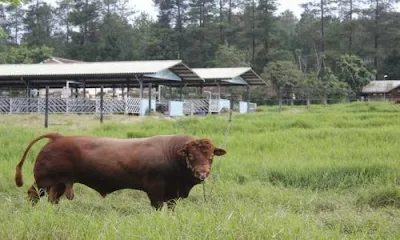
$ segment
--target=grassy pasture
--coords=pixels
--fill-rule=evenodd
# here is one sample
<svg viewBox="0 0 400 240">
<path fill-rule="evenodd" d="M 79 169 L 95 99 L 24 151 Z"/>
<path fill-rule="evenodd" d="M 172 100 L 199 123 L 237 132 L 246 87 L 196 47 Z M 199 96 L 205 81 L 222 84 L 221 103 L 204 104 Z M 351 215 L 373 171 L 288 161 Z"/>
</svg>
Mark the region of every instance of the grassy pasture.
<svg viewBox="0 0 400 240">
<path fill-rule="evenodd" d="M 33 209 L 25 199 L 25 192 L 33 181 L 32 168 L 34 158 L 46 140 L 40 142 L 32 148 L 23 169 L 25 186 L 17 188 L 14 182 L 15 166 L 28 142 L 39 134 L 54 131 L 69 135 L 76 134 L 123 137 L 143 137 L 157 134 L 186 133 L 201 137 L 210 137 L 219 147 L 223 142 L 225 129 L 227 125 L 227 115 L 200 117 L 188 117 L 177 120 L 120 116 L 108 116 L 103 125 L 99 124 L 98 117 L 92 115 L 78 116 L 50 116 L 50 126 L 48 130 L 43 129 L 43 117 L 35 115 L 0 115 L 0 239 L 273 239 L 400 239 L 400 106 L 388 103 L 354 103 L 327 107 L 313 106 L 309 109 L 302 107 L 290 108 L 286 106 L 280 114 L 275 107 L 264 107 L 262 112 L 245 115 L 234 114 L 226 149 L 228 153 L 225 157 L 215 159 L 212 177 L 206 185 L 207 202 L 203 200 L 202 185 L 195 187 L 188 198 L 179 202 L 174 213 L 165 209 L 158 212 L 152 209 L 145 194 L 139 191 L 127 190 L 116 192 L 103 199 L 96 192 L 82 185 L 75 184 L 75 200 L 69 201 L 63 197 L 59 206 L 54 208 L 44 199 Z"/>
</svg>

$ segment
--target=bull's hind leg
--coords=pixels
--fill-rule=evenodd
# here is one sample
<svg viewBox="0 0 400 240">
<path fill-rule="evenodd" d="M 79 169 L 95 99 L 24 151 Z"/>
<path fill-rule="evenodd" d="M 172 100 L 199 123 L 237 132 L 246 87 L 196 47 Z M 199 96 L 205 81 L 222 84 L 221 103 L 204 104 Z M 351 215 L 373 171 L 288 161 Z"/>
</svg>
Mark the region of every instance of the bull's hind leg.
<svg viewBox="0 0 400 240">
<path fill-rule="evenodd" d="M 32 203 L 32 205 L 36 205 L 37 203 L 40 199 L 40 197 L 43 197 L 45 193 L 45 190 L 36 186 L 36 183 L 34 183 L 28 190 L 27 192 L 28 198 Z"/>
<path fill-rule="evenodd" d="M 53 204 L 58 204 L 61 197 L 64 193 L 66 189 L 66 185 L 64 183 L 61 183 L 51 186 L 48 194 L 48 200 Z"/>
</svg>

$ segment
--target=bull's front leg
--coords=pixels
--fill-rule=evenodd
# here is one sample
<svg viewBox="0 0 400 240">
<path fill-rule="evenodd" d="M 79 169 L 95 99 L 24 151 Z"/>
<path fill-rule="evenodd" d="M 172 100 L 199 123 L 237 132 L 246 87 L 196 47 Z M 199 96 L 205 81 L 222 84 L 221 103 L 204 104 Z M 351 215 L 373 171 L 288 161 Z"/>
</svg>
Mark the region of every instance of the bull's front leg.
<svg viewBox="0 0 400 240">
<path fill-rule="evenodd" d="M 160 210 L 162 207 L 164 202 L 165 184 L 163 183 L 154 183 L 147 187 L 147 188 L 146 192 L 151 204 L 156 210 Z"/>
</svg>

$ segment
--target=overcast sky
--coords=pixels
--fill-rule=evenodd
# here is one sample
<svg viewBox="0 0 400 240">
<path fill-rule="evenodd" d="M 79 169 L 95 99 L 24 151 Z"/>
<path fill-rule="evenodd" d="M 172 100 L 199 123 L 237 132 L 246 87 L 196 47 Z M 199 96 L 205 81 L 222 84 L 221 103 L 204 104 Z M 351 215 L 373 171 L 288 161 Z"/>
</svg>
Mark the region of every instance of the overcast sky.
<svg viewBox="0 0 400 240">
<path fill-rule="evenodd" d="M 139 12 L 145 12 L 147 13 L 155 19 L 157 15 L 157 11 L 153 3 L 153 0 L 128 0 L 130 6 L 134 7 L 135 10 Z M 300 17 L 302 10 L 299 5 L 299 4 L 311 1 L 309 0 L 277 0 L 278 4 L 279 2 L 278 12 L 282 12 L 286 10 L 286 9 L 290 9 L 297 17 Z M 49 3 L 53 5 L 55 4 L 56 0 L 42 0 Z"/>
<path fill-rule="evenodd" d="M 300 17 L 302 10 L 299 5 L 299 4 L 311 1 L 309 0 L 278 0 L 277 2 L 279 3 L 278 12 L 282 12 L 286 10 L 286 9 L 290 9 L 296 16 Z M 129 0 L 130 4 L 135 7 L 136 11 L 144 11 L 148 13 L 150 15 L 155 18 L 157 14 L 157 11 L 154 6 L 153 1 L 154 0 Z"/>
<path fill-rule="evenodd" d="M 311 1 L 313 0 L 277 0 L 278 6 L 278 13 L 282 12 L 288 9 L 292 11 L 299 19 L 302 12 L 302 9 L 299 4 L 306 3 Z M 155 19 L 157 15 L 157 11 L 153 3 L 153 0 L 128 0 L 130 6 L 134 8 L 137 12 L 145 12 Z M 42 0 L 51 4 L 55 4 L 56 0 Z M 395 4 L 398 11 L 399 9 L 400 11 L 400 2 L 399 4 Z"/>
</svg>

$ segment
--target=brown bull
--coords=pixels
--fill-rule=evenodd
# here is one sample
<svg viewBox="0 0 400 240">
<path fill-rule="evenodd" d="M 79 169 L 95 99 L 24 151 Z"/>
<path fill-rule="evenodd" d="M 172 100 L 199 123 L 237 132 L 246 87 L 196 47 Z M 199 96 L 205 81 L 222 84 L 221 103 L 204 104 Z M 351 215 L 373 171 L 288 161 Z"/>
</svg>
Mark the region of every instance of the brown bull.
<svg viewBox="0 0 400 240">
<path fill-rule="evenodd" d="M 172 203 L 179 198 L 186 198 L 194 185 L 201 183 L 209 176 L 214 155 L 219 156 L 224 155 L 227 151 L 215 147 L 209 139 L 196 139 L 190 136 L 182 135 L 167 135 L 136 139 L 123 139 L 99 137 L 73 136 L 65 136 L 55 133 L 49 133 L 35 139 L 29 144 L 16 168 L 15 181 L 17 186 L 21 187 L 23 183 L 21 170 L 28 151 L 36 142 L 44 138 L 51 139 L 41 150 L 38 155 L 34 167 L 34 183 L 28 191 L 29 198 L 35 204 L 43 194 L 38 194 L 35 188 L 47 190 L 49 201 L 55 204 L 59 202 L 60 197 L 65 194 L 67 199 L 72 200 L 74 196 L 73 183 L 81 183 L 97 191 L 104 197 L 108 194 L 121 189 L 136 189 L 146 192 L 152 206 L 158 209 L 165 203 Z"/>
</svg>

